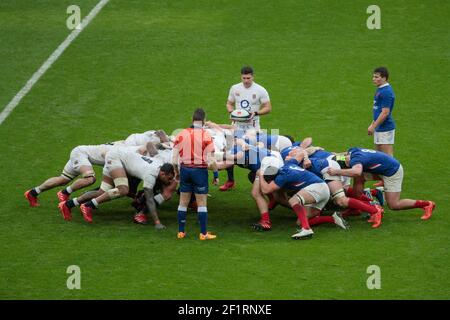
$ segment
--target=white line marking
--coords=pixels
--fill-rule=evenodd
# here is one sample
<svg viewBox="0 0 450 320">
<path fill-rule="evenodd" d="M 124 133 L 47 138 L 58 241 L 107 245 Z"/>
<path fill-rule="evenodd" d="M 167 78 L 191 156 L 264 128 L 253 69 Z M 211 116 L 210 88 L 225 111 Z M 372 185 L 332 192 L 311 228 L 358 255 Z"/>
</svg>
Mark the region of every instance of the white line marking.
<svg viewBox="0 0 450 320">
<path fill-rule="evenodd" d="M 0 114 L 0 126 L 4 121 L 10 114 L 20 102 L 22 99 L 31 89 L 41 77 L 52 65 L 59 57 L 64 51 L 77 37 L 83 30 L 95 17 L 100 11 L 110 0 L 101 0 L 82 21 L 59 46 L 44 63 L 34 74 L 27 82 L 25 85 L 8 104 Z"/>
</svg>

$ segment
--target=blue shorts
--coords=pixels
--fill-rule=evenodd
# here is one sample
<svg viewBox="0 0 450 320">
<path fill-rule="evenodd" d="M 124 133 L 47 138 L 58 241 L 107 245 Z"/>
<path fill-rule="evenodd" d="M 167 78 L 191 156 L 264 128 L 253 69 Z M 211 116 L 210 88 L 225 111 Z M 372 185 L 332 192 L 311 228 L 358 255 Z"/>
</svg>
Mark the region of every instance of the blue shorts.
<svg viewBox="0 0 450 320">
<path fill-rule="evenodd" d="M 180 192 L 189 192 L 197 194 L 208 194 L 208 172 L 207 168 L 193 168 L 185 167 L 181 166 L 180 173 Z"/>
</svg>

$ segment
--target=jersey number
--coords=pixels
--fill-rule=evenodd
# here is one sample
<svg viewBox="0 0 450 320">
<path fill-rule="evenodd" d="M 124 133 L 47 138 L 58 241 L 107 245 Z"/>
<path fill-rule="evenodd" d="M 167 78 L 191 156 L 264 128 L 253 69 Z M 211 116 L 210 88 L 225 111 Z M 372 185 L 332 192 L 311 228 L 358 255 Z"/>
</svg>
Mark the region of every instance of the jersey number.
<svg viewBox="0 0 450 320">
<path fill-rule="evenodd" d="M 154 161 L 152 160 L 148 157 L 142 156 L 141 158 L 145 161 L 150 164 Z"/>
</svg>

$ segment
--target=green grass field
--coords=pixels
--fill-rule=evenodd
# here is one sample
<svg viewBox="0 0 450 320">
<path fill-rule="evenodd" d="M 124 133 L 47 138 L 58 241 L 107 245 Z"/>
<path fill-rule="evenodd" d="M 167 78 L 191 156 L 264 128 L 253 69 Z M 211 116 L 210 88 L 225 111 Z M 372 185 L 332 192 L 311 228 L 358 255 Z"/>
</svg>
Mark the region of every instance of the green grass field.
<svg viewBox="0 0 450 320">
<path fill-rule="evenodd" d="M 368 1 L 223 1 L 191 0 L 175 1 L 111 0 L 39 81 L 0 127 L 0 299 L 450 299 L 449 169 L 450 3 L 444 0 L 416 1 L 376 1 L 381 9 L 382 30 L 368 30 L 366 25 Z M 370 75 L 374 67 L 385 64 L 391 72 L 391 83 L 397 96 L 394 117 L 397 123 L 395 155 L 406 169 L 402 197 L 434 200 L 437 205 L 433 218 L 427 222 L 420 221 L 421 211 L 386 212 L 383 225 L 375 230 L 358 216 L 349 220 L 352 228 L 346 232 L 330 225 L 318 226 L 311 241 L 291 241 L 290 236 L 295 230 L 295 215 L 287 209 L 279 208 L 272 212 L 273 232 L 255 233 L 249 226 L 260 217 L 251 196 L 246 170 L 236 168 L 237 188 L 225 194 L 212 187 L 209 202 L 209 226 L 218 236 L 217 241 L 199 242 L 195 213 L 188 214 L 188 239 L 176 240 L 178 196 L 160 208 L 160 218 L 169 228 L 158 233 L 152 226 L 133 225 L 129 199 L 121 199 L 107 204 L 95 213 L 93 225 L 87 225 L 76 211 L 72 222 L 63 221 L 57 209 L 56 189 L 42 194 L 39 208 L 30 208 L 23 196 L 24 191 L 61 172 L 73 147 L 84 144 L 97 144 L 122 139 L 132 133 L 160 128 L 168 131 L 189 126 L 193 109 L 201 105 L 207 110 L 208 118 L 219 123 L 227 122 L 225 104 L 230 86 L 239 81 L 239 70 L 244 63 L 255 67 L 255 80 L 269 90 L 273 112 L 262 119 L 262 125 L 299 138 L 313 136 L 315 144 L 333 151 L 342 151 L 351 146 L 372 147 L 372 138 L 367 135 L 374 89 Z M 83 18 L 96 4 L 97 0 L 2 0 L 0 6 L 0 110 L 4 107 L 70 32 L 66 26 L 66 7 L 74 3 L 80 6 Z M 368 265 L 381 266 L 382 287 L 379 291 L 366 288 Z M 81 269 L 81 290 L 67 290 L 68 265 L 78 265 Z M 223 171 L 220 182 L 227 178 Z"/>
</svg>

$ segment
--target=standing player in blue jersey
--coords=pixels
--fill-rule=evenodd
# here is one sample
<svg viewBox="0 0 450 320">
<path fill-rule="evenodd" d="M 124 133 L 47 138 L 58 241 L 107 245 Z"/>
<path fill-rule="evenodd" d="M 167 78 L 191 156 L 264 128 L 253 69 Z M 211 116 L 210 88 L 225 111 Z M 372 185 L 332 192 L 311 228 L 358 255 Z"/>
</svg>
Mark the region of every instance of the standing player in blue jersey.
<svg viewBox="0 0 450 320">
<path fill-rule="evenodd" d="M 282 189 L 293 194 L 288 201 L 292 209 L 296 214 L 302 229 L 292 236 L 293 239 L 304 239 L 311 238 L 314 232 L 310 227 L 308 220 L 308 216 L 317 216 L 327 203 L 330 197 L 329 188 L 325 182 L 312 173 L 291 162 L 284 165 L 282 161 L 272 157 L 264 158 L 259 175 L 260 188 L 264 194 L 272 193 Z"/>
<path fill-rule="evenodd" d="M 403 199 L 400 198 L 403 178 L 403 168 L 398 160 L 382 152 L 368 149 L 354 148 L 350 148 L 344 158 L 338 161 L 341 166 L 349 169 L 339 169 L 329 168 L 328 173 L 332 175 L 339 175 L 353 177 L 355 178 L 354 192 L 358 194 L 362 192 L 364 185 L 364 181 L 379 178 L 384 182 L 385 196 L 388 207 L 392 210 L 405 210 L 415 208 L 419 208 L 423 209 L 424 213 L 421 218 L 423 220 L 428 220 L 432 215 L 435 205 L 434 201 Z"/>
<path fill-rule="evenodd" d="M 368 135 L 374 135 L 374 143 L 377 150 L 393 156 L 393 149 L 395 134 L 395 123 L 392 117 L 392 112 L 394 107 L 395 97 L 392 87 L 388 82 L 389 73 L 386 67 L 379 67 L 374 70 L 372 79 L 377 88 L 374 98 L 373 109 L 373 120 L 368 129 Z"/>
</svg>

